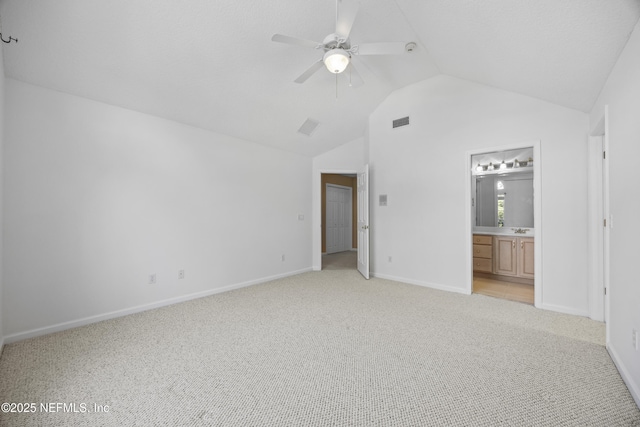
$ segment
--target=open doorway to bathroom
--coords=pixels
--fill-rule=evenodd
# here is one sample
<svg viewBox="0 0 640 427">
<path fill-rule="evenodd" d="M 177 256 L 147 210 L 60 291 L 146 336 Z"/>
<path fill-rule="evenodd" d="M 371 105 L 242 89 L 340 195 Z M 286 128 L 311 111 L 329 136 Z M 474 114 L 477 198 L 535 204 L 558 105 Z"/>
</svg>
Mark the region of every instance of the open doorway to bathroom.
<svg viewBox="0 0 640 427">
<path fill-rule="evenodd" d="M 512 300 L 534 305 L 535 299 L 535 227 L 534 166 L 536 161 L 533 147 L 526 147 L 477 153 L 471 155 L 471 186 L 472 292 L 489 296 Z"/>
<path fill-rule="evenodd" d="M 336 174 L 322 173 L 321 178 L 321 189 L 322 269 L 334 270 L 357 269 L 357 236 L 355 224 L 357 223 L 357 174 Z"/>
</svg>

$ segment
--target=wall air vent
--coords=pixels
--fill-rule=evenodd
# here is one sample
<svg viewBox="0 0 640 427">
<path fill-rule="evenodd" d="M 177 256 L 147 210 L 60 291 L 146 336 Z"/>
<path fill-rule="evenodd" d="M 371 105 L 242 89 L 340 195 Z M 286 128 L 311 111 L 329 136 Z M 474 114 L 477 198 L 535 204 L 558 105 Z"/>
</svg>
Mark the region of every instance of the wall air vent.
<svg viewBox="0 0 640 427">
<path fill-rule="evenodd" d="M 403 126 L 409 125 L 409 116 L 408 116 L 406 117 L 405 117 L 394 120 L 392 124 L 393 128 L 397 128 Z"/>
<path fill-rule="evenodd" d="M 302 125 L 298 130 L 299 133 L 309 136 L 311 136 L 316 129 L 319 124 L 319 122 L 310 118 L 308 118 Z"/>
</svg>

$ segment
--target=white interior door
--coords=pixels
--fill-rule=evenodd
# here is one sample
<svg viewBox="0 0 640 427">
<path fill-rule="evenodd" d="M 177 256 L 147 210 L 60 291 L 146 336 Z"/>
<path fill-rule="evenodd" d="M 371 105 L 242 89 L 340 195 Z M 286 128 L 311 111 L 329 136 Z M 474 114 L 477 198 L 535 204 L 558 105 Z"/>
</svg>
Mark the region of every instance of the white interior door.
<svg viewBox="0 0 640 427">
<path fill-rule="evenodd" d="M 328 184 L 326 186 L 326 253 L 328 254 L 350 250 L 352 246 L 352 188 Z"/>
<path fill-rule="evenodd" d="M 588 240 L 589 262 L 588 267 L 589 289 L 589 307 L 590 317 L 595 320 L 607 322 L 608 316 L 609 292 L 608 285 L 610 222 L 608 204 L 608 175 L 606 153 L 606 134 L 604 134 L 604 123 L 602 123 L 599 130 L 594 130 L 589 137 L 589 173 L 588 178 L 589 200 L 589 227 Z"/>
<path fill-rule="evenodd" d="M 601 183 L 602 199 L 602 216 L 603 220 L 602 237 L 602 244 L 601 248 L 602 252 L 602 286 L 604 289 L 603 310 L 604 321 L 608 324 L 609 314 L 609 308 L 610 288 L 609 284 L 610 240 L 610 231 L 612 227 L 609 206 L 609 176 L 608 165 L 606 155 L 607 150 L 606 135 L 602 136 L 602 149 L 603 153 L 602 160 L 602 179 Z M 608 339 L 608 329 L 607 331 L 607 343 Z"/>
<path fill-rule="evenodd" d="M 359 173 L 357 177 L 357 224 L 358 246 L 357 250 L 358 254 L 358 271 L 367 279 L 369 279 L 369 166 L 365 164 L 365 169 L 363 173 Z"/>
</svg>

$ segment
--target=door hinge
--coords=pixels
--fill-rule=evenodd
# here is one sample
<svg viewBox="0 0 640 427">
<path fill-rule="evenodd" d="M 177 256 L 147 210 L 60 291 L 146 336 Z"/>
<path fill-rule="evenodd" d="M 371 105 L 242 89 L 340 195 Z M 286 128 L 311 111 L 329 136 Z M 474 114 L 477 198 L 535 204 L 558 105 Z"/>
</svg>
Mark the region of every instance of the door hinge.
<svg viewBox="0 0 640 427">
<path fill-rule="evenodd" d="M 606 160 L 606 151 L 603 151 L 603 160 Z"/>
<path fill-rule="evenodd" d="M 607 226 L 607 222 L 606 218 L 604 219 L 603 220 L 603 226 L 606 227 Z"/>
<path fill-rule="evenodd" d="M 607 289 L 605 286 L 604 290 L 604 294 L 606 297 L 607 293 Z"/>
</svg>

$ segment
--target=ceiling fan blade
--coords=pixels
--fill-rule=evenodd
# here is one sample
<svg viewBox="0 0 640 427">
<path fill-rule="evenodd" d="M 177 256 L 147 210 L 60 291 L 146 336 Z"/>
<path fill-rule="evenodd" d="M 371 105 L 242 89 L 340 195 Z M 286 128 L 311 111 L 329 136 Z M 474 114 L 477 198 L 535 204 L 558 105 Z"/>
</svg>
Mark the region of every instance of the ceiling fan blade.
<svg viewBox="0 0 640 427">
<path fill-rule="evenodd" d="M 279 34 L 274 34 L 271 40 L 275 42 L 283 43 L 301 46 L 306 47 L 316 48 L 322 44 L 317 42 Z"/>
<path fill-rule="evenodd" d="M 382 42 L 380 43 L 366 43 L 358 45 L 357 55 L 382 55 L 397 54 L 401 54 L 405 53 L 405 49 L 406 43 L 402 42 Z"/>
<path fill-rule="evenodd" d="M 294 81 L 297 83 L 304 83 L 308 78 L 319 70 L 324 66 L 323 60 L 322 59 L 316 62 L 308 69 L 297 78 Z"/>
<path fill-rule="evenodd" d="M 338 0 L 338 5 L 336 25 L 336 33 L 345 40 L 348 38 L 357 15 L 359 7 L 359 4 L 352 0 Z"/>
<path fill-rule="evenodd" d="M 364 81 L 353 64 L 353 62 L 351 62 L 348 67 L 345 71 L 345 73 L 349 79 L 349 85 L 352 87 L 358 87 L 363 85 Z"/>
</svg>

